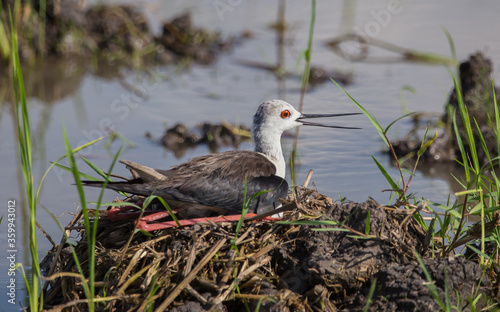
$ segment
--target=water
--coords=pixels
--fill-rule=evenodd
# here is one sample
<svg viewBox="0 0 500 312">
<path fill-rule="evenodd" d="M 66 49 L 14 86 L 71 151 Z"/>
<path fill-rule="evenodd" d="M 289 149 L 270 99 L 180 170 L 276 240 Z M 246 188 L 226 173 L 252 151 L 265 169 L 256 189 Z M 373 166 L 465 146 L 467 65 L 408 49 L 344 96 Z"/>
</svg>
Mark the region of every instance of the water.
<svg viewBox="0 0 500 312">
<path fill-rule="evenodd" d="M 152 68 L 152 72 L 168 79 L 156 81 L 146 74 L 120 69 L 124 81 L 146 91 L 147 99 L 142 100 L 132 96 L 115 74 L 109 74 L 110 78 L 88 74 L 76 75 L 83 70 L 79 62 L 72 60 L 58 66 L 52 64 L 29 75 L 25 80 L 31 80 L 29 104 L 35 148 L 34 161 L 35 174 L 38 179 L 53 161 L 65 153 L 61 128 L 64 123 L 73 148 L 103 134 L 106 127 L 110 127 L 134 142 L 135 146 L 126 148 L 121 158 L 164 169 L 210 151 L 204 146 L 189 150 L 180 159 L 143 135 L 148 131 L 158 138 L 165 128 L 181 122 L 191 127 L 206 121 L 216 123 L 224 120 L 249 125 L 259 103 L 270 98 L 283 98 L 297 107 L 300 95 L 300 78 L 290 78 L 281 82 L 270 72 L 238 65 L 237 60 L 250 60 L 270 64 L 277 61 L 276 33 L 268 26 L 276 21 L 277 5 L 262 1 L 232 1 L 233 9 L 222 14 L 214 9 L 214 1 L 148 1 L 143 5 L 154 28 L 159 30 L 158 21 L 188 10 L 192 11 L 195 25 L 219 31 L 228 36 L 250 29 L 255 36 L 236 46 L 231 54 L 222 55 L 216 64 L 209 66 L 194 66 L 177 75 L 174 68 Z M 458 59 L 462 60 L 477 50 L 483 51 L 495 63 L 494 78 L 498 80 L 500 69 L 500 43 L 497 39 L 499 3 L 494 2 L 450 1 L 431 2 L 403 1 L 390 14 L 386 1 L 357 2 L 353 1 L 318 1 L 312 62 L 330 70 L 336 69 L 353 73 L 354 81 L 345 89 L 373 114 L 383 126 L 402 115 L 399 97 L 400 89 L 407 84 L 416 90 L 416 94 L 406 94 L 407 110 L 440 115 L 453 83 L 444 66 L 404 63 L 365 64 L 349 62 L 332 53 L 325 43 L 346 30 L 355 29 L 379 39 L 407 48 L 450 56 L 450 48 L 441 27 L 449 31 L 455 42 Z M 354 201 L 365 201 L 371 196 L 383 204 L 389 201 L 388 185 L 372 160 L 372 154 L 388 169 L 391 176 L 397 178 L 398 174 L 382 151 L 384 146 L 376 131 L 364 116 L 354 116 L 328 122 L 348 126 L 361 126 L 363 130 L 342 130 L 301 127 L 298 148 L 300 162 L 295 171 L 297 182 L 301 184 L 310 168 L 314 170 L 312 181 L 319 191 L 334 198 L 345 197 Z M 5 102 L 0 108 L 0 159 L 4 165 L 0 182 L 1 203 L 7 210 L 8 200 L 16 200 L 16 260 L 28 267 L 26 203 L 22 195 L 24 182 L 15 143 L 12 106 Z M 37 220 L 57 243 L 62 232 L 50 213 L 64 226 L 79 209 L 79 199 L 71 175 L 58 169 L 48 175 L 40 196 Z M 288 1 L 286 8 L 287 31 L 284 52 L 286 69 L 294 73 L 300 51 L 306 47 L 310 6 L 303 1 Z M 356 108 L 341 91 L 331 83 L 324 83 L 306 93 L 304 113 L 357 112 Z M 411 183 L 410 191 L 437 202 L 446 202 L 449 193 L 458 190 L 450 185 L 449 170 L 434 169 L 424 172 L 418 172 Z M 7 218 L 5 214 L 0 227 L 1 253 L 0 278 L 3 291 L 0 300 L 7 302 Z M 109 168 L 111 157 L 103 142 L 83 153 L 103 169 Z M 410 120 L 401 120 L 388 134 L 393 139 L 404 136 L 411 127 Z M 38 237 L 40 258 L 52 247 L 41 233 Z M 17 301 L 24 300 L 24 287 L 21 277 L 17 275 Z M 97 198 L 98 190 L 88 189 L 86 195 L 91 202 Z M 105 201 L 112 201 L 118 195 L 111 191 L 105 193 Z M 292 140 L 283 139 L 284 151 L 291 150 Z M 119 165 L 114 172 L 128 176 L 128 171 Z M 19 307 L 4 303 L 3 310 L 8 311 Z M 120 143 L 113 143 L 109 151 L 116 152 Z M 245 143 L 239 148 L 252 149 L 251 143 Z M 389 53 L 377 50 L 374 55 L 382 56 Z M 81 164 L 81 170 L 87 173 L 93 172 Z"/>
</svg>

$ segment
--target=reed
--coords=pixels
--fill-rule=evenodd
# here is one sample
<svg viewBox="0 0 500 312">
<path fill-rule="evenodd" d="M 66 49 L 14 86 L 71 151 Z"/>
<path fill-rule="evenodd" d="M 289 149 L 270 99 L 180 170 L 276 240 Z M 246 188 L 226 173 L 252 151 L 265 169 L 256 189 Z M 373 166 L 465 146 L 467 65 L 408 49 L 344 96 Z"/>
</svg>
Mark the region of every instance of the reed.
<svg viewBox="0 0 500 312">
<path fill-rule="evenodd" d="M 89 301 L 89 311 L 94 311 L 94 306 L 93 302 L 94 294 L 93 271 L 95 267 L 94 251 L 95 249 L 95 235 L 97 227 L 97 222 L 93 222 L 93 228 L 89 227 L 91 222 L 88 217 L 85 196 L 81 187 L 80 174 L 77 169 L 74 154 L 102 139 L 100 138 L 71 150 L 64 126 L 63 131 L 67 153 L 55 161 L 51 165 L 42 176 L 37 186 L 35 183 L 35 177 L 33 172 L 32 159 L 33 154 L 31 137 L 30 120 L 22 71 L 18 51 L 18 42 L 17 33 L 11 13 L 10 20 L 11 39 L 12 47 L 11 52 L 13 76 L 13 88 L 15 92 L 15 106 L 17 129 L 19 140 L 18 146 L 20 151 L 22 172 L 25 180 L 25 189 L 28 200 L 29 214 L 29 247 L 31 259 L 31 274 L 28 278 L 21 265 L 15 266 L 21 269 L 20 270 L 26 283 L 26 287 L 29 298 L 30 311 L 38 311 L 43 309 L 43 299 L 42 282 L 45 278 L 41 274 L 38 253 L 38 243 L 36 234 L 37 220 L 37 212 L 38 200 L 42 186 L 48 174 L 53 167 L 58 165 L 61 160 L 68 157 L 74 175 L 81 201 L 82 209 L 86 215 L 85 222 L 87 233 L 92 233 L 92 235 L 87 235 L 89 248 L 89 265 L 90 267 L 89 282 L 87 283 L 77 257 L 75 257 L 75 261 L 80 270 L 80 274 L 76 274 L 81 280 L 84 285 Z M 102 192 L 97 202 L 101 203 Z M 112 165 L 116 162 L 116 157 Z"/>
<path fill-rule="evenodd" d="M 32 270 L 31 279 L 26 285 L 30 303 L 32 310 L 37 311 L 43 307 L 43 295 L 40 296 L 40 306 L 38 300 L 41 280 L 40 280 L 41 274 L 37 249 L 36 222 L 37 192 L 35 192 L 35 185 L 32 164 L 32 146 L 29 116 L 22 72 L 17 47 L 17 35 L 12 17 L 10 13 L 11 29 L 11 37 L 13 48 L 11 57 L 13 61 L 13 85 L 15 96 L 15 108 L 17 125 L 17 129 L 19 140 L 19 146 L 22 170 L 25 181 L 25 188 L 28 201 L 29 213 L 29 246 L 31 258 L 31 266 Z M 25 271 L 22 271 L 23 276 Z M 23 277 L 27 280 L 26 276 Z"/>
</svg>

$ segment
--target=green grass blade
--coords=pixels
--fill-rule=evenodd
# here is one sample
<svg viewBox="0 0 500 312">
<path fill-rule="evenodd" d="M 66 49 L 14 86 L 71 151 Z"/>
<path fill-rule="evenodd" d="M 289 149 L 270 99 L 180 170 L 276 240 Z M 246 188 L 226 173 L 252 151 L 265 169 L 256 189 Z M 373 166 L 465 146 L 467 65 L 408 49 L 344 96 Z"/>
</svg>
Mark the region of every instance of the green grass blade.
<svg viewBox="0 0 500 312">
<path fill-rule="evenodd" d="M 406 114 L 397 118 L 397 119 L 393 121 L 385 128 L 384 133 L 385 135 L 391 127 L 397 122 L 402 119 L 415 114 L 415 112 L 410 112 Z"/>
<path fill-rule="evenodd" d="M 240 218 L 238 221 L 235 232 L 235 236 L 233 241 L 233 248 L 237 250 L 236 244 L 235 243 L 243 224 L 246 215 L 249 209 L 249 207 L 251 200 L 247 202 L 246 198 L 247 196 L 247 180 L 245 176 L 244 187 L 243 198 L 243 202 L 242 213 Z"/>
<path fill-rule="evenodd" d="M 71 251 L 73 258 L 73 259 L 78 270 L 78 272 L 81 276 L 82 287 L 84 291 L 86 297 L 89 298 L 90 296 L 90 289 L 83 272 L 83 269 L 80 262 L 75 249 L 73 245 L 70 241 L 70 238 L 67 233 L 63 226 L 60 223 L 58 218 L 50 211 L 46 208 L 44 207 L 45 211 L 50 215 L 59 228 L 59 229 L 63 234 L 65 240 L 66 240 L 67 244 Z"/>
<path fill-rule="evenodd" d="M 471 156 L 475 171 L 475 172 L 479 172 L 479 164 L 477 152 L 474 137 L 472 130 L 470 117 L 462 96 L 461 89 L 460 85 L 458 84 L 457 79 L 453 74 L 452 76 L 457 96 L 457 100 L 461 116 L 463 125 L 465 128 Z"/>
<path fill-rule="evenodd" d="M 254 199 L 261 195 L 269 192 L 273 190 L 262 190 L 264 191 L 260 191 L 252 195 L 246 202 L 242 210 L 242 216 L 238 221 L 236 229 L 236 234 L 238 234 L 242 227 L 244 220 L 245 217 L 250 207 L 250 205 L 253 200 Z M 246 185 L 245 188 L 246 190 Z"/>
<path fill-rule="evenodd" d="M 329 231 L 346 232 L 352 232 L 351 230 L 343 228 L 335 228 L 332 227 L 328 228 L 314 228 L 311 230 L 320 232 L 323 231 Z M 366 237 L 358 236 L 349 236 L 352 237 L 356 238 L 360 238 L 362 239 Z"/>
<path fill-rule="evenodd" d="M 41 286 L 40 280 L 41 273 L 39 264 L 36 231 L 37 194 L 34 187 L 34 181 L 32 165 L 32 148 L 29 115 L 27 105 L 23 76 L 18 51 L 18 43 L 16 30 L 10 9 L 9 11 L 10 23 L 11 29 L 12 51 L 13 79 L 13 84 L 15 99 L 15 110 L 22 170 L 24 176 L 29 209 L 29 247 L 31 258 L 31 267 L 32 271 L 31 278 L 31 286 L 29 282 L 25 285 L 29 291 L 30 311 L 37 311 L 43 309 L 43 292 L 38 293 Z"/>
<path fill-rule="evenodd" d="M 455 63 L 457 63 L 457 59 L 456 50 L 453 38 L 452 37 L 448 30 L 446 28 L 442 27 L 444 33 L 448 41 L 450 49 L 452 56 L 453 59 Z"/>
<path fill-rule="evenodd" d="M 85 195 L 82 182 L 80 178 L 79 172 L 77 168 L 76 160 L 72 149 L 70 145 L 66 130 L 63 123 L 62 127 L 64 142 L 65 147 L 68 159 L 70 165 L 77 189 L 79 195 L 82 213 L 84 217 L 84 222 L 85 232 L 89 240 L 87 245 L 89 260 L 88 258 L 89 263 L 90 273 L 92 273 L 92 268 L 95 264 L 95 242 L 92 238 L 90 226 L 90 219 L 88 211 L 86 204 Z M 89 311 L 94 311 L 95 307 L 94 301 L 95 291 L 95 274 L 88 274 L 89 281 L 88 283 L 89 287 L 88 300 L 88 305 Z"/>
<path fill-rule="evenodd" d="M 496 130 L 495 135 L 496 133 L 497 145 L 497 155 L 499 155 L 500 157 L 500 114 L 497 103 L 495 87 L 493 78 L 491 77 L 492 86 L 493 104 L 495 116 L 495 124 L 496 128 L 493 130 Z M 499 163 L 499 168 L 500 166 L 500 161 Z"/>
<path fill-rule="evenodd" d="M 11 47 L 6 30 L 5 29 L 3 22 L 0 21 L 0 57 L 5 60 L 9 60 L 11 56 Z"/>
<path fill-rule="evenodd" d="M 93 252 L 94 254 L 90 256 L 88 261 L 89 265 L 89 276 L 95 276 L 95 264 L 96 266 L 95 257 L 95 250 L 98 225 L 100 208 L 105 189 L 109 180 L 109 177 L 121 154 L 125 145 L 121 145 L 118 151 L 114 157 L 112 162 L 108 171 L 109 173 L 104 176 L 105 180 L 101 189 L 96 206 L 94 220 L 91 234 L 88 238 L 89 252 Z M 95 295 L 94 294 L 94 281 L 95 280 L 91 279 L 90 292 L 91 296 Z M 88 165 L 89 162 L 84 159 Z M 90 300 L 93 301 L 94 297 Z M 85 197 L 83 194 L 83 200 Z"/>
<path fill-rule="evenodd" d="M 500 210 L 500 206 L 493 206 L 485 208 L 484 209 L 484 213 L 487 214 L 491 214 L 495 212 Z M 481 213 L 481 205 L 477 205 L 476 207 L 472 209 L 469 213 L 473 215 L 480 215 Z"/>
<path fill-rule="evenodd" d="M 416 90 L 411 86 L 409 85 L 405 85 L 400 88 L 399 92 L 401 108 L 403 113 L 407 113 L 408 112 L 406 104 L 405 93 L 405 91 L 410 93 L 412 94 L 416 94 Z"/>
<path fill-rule="evenodd" d="M 109 178 L 109 174 L 104 173 L 101 169 L 91 162 L 85 158 L 86 157 L 81 156 L 81 159 L 90 167 L 99 175 L 105 179 L 106 181 L 111 182 L 111 181 Z M 114 158 L 117 159 L 117 156 L 121 154 L 121 149 L 120 152 L 116 154 Z M 114 164 L 111 165 L 114 166 Z M 123 149 L 123 146 L 122 147 Z"/>
<path fill-rule="evenodd" d="M 181 225 L 173 212 L 171 208 L 166 202 L 163 198 L 157 196 L 153 196 L 156 198 L 161 202 L 164 207 L 169 213 L 172 218 L 178 227 L 182 226 Z"/>
<path fill-rule="evenodd" d="M 469 243 L 467 243 L 466 246 L 480 256 L 484 257 L 486 259 L 491 261 L 492 260 L 490 256 L 487 254 L 476 248 L 473 244 Z"/>
<path fill-rule="evenodd" d="M 346 91 L 334 80 L 332 78 L 331 81 L 351 100 L 363 113 L 363 114 L 367 116 L 374 126 L 385 143 L 389 146 L 389 143 L 385 135 L 384 129 L 381 126 L 372 114 L 370 113 L 362 106 Z"/>
<path fill-rule="evenodd" d="M 459 132 L 456 120 L 456 112 L 454 112 L 453 115 L 453 126 L 457 142 L 457 146 L 458 146 L 461 153 L 462 159 L 462 163 L 460 163 L 464 166 L 464 170 L 466 177 L 467 185 L 470 181 L 470 172 L 469 163 L 466 154 L 465 148 L 463 144 L 463 142 Z"/>
<path fill-rule="evenodd" d="M 480 142 L 484 152 L 487 157 L 490 164 L 492 164 L 492 159 L 489 152 L 488 148 L 479 126 L 475 118 L 474 117 L 474 122 L 476 126 L 478 136 L 480 140 Z"/>
<path fill-rule="evenodd" d="M 390 185 L 393 190 L 397 191 L 399 188 L 395 181 L 392 178 L 385 169 L 372 154 L 372 158 L 381 172 L 383 174 L 387 181 Z M 400 193 L 399 191 L 398 193 Z"/>
<path fill-rule="evenodd" d="M 369 235 L 371 227 L 370 224 L 370 217 L 371 213 L 369 209 L 368 211 L 365 225 L 365 235 Z"/>
<path fill-rule="evenodd" d="M 309 80 L 310 70 L 311 59 L 313 38 L 314 29 L 316 12 L 316 2 L 317 1 L 313 0 L 311 2 L 311 10 L 309 31 L 307 48 L 304 52 L 304 57 L 306 61 L 305 63 L 305 67 L 302 82 L 302 91 L 303 89 L 304 91 L 307 86 Z"/>
<path fill-rule="evenodd" d="M 340 226 L 343 224 L 339 222 L 332 220 L 301 220 L 299 221 L 279 221 L 275 222 L 278 224 L 295 225 L 319 226 L 321 225 L 334 226 Z"/>
<path fill-rule="evenodd" d="M 376 289 L 377 279 L 378 278 L 374 278 L 372 281 L 369 292 L 368 296 L 363 312 L 368 312 L 371 305 L 373 301 L 372 300 Z"/>
<path fill-rule="evenodd" d="M 425 275 L 428 282 L 426 285 L 435 301 L 438 303 L 442 311 L 447 311 L 447 310 L 445 305 L 439 296 L 437 292 L 437 290 L 433 280 L 421 258 L 419 254 L 415 251 L 414 253 Z"/>
<path fill-rule="evenodd" d="M 426 142 L 422 144 L 417 154 L 418 156 L 422 156 L 430 145 L 437 139 L 438 135 L 438 131 L 436 130 L 434 137 Z M 425 139 L 425 135 L 423 139 L 424 141 Z M 426 128 L 426 132 L 427 134 L 427 130 Z"/>
<path fill-rule="evenodd" d="M 454 207 L 451 207 L 444 205 L 431 201 L 426 200 L 422 200 L 422 202 L 427 204 L 428 205 L 432 205 L 449 213 L 455 217 L 460 218 L 461 218 L 461 214 L 454 209 Z"/>
<path fill-rule="evenodd" d="M 138 209 L 142 209 L 143 207 L 137 205 L 130 202 L 126 202 L 122 201 L 120 202 L 105 202 L 101 203 L 101 206 L 105 206 L 118 207 L 130 206 Z M 99 203 L 97 202 L 87 202 L 90 204 L 96 205 Z"/>
<path fill-rule="evenodd" d="M 451 305 L 449 289 L 449 284 L 447 270 L 445 266 L 444 270 L 444 274 L 445 278 L 444 277 L 445 285 L 445 298 L 446 312 L 451 311 Z"/>
<path fill-rule="evenodd" d="M 79 171 L 78 173 L 80 176 L 80 177 L 90 181 L 100 181 L 100 180 L 94 177 Z M 72 169 L 70 167 L 59 164 L 54 162 L 50 162 L 50 163 L 59 168 L 67 172 L 72 173 Z"/>
<path fill-rule="evenodd" d="M 67 153 L 56 160 L 57 161 L 51 162 L 51 166 L 46 170 L 40 181 L 40 183 L 36 193 L 37 198 L 41 189 L 41 186 L 45 180 L 48 174 L 55 165 L 60 161 L 67 157 Z M 75 148 L 72 151 L 72 153 L 76 153 L 85 148 L 94 144 L 99 141 L 103 139 L 103 136 L 99 138 L 94 140 Z"/>
</svg>

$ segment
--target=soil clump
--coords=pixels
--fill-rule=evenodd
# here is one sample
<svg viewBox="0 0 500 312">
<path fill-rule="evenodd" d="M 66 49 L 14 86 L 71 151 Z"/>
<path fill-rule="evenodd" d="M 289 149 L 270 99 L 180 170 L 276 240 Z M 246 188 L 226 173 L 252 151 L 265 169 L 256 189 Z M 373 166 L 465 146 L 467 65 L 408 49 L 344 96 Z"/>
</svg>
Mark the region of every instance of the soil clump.
<svg viewBox="0 0 500 312">
<path fill-rule="evenodd" d="M 474 120 L 476 121 L 483 136 L 491 158 L 497 157 L 496 139 L 493 128 L 495 114 L 491 76 L 493 66 L 492 62 L 481 53 L 477 52 L 469 57 L 470 58 L 459 65 L 459 84 L 462 88 L 461 95 L 468 111 L 477 150 L 480 166 L 489 163 L 487 155 L 481 147 L 481 143 Z M 445 112 L 441 118 L 445 125 L 443 132 L 429 147 L 422 156 L 423 160 L 429 162 L 452 162 L 456 159 L 461 159 L 461 154 L 456 136 L 453 130 L 453 112 L 455 112 L 457 128 L 464 144 L 465 150 L 469 153 L 470 148 L 466 140 L 466 130 L 459 110 L 457 89 L 453 88 L 449 97 L 448 102 L 445 106 Z M 409 137 L 392 143 L 397 156 L 416 155 L 423 138 Z M 495 87 L 496 99 L 500 97 L 500 88 Z"/>
<path fill-rule="evenodd" d="M 220 147 L 227 146 L 238 148 L 243 141 L 249 141 L 251 136 L 250 132 L 250 128 L 244 125 L 233 125 L 226 122 L 221 122 L 220 124 L 204 123 L 197 126 L 195 130 L 192 130 L 185 125 L 180 123 L 166 130 L 159 140 L 159 143 L 167 149 L 173 152 L 176 157 L 182 157 L 188 149 L 194 148 L 201 144 L 207 144 L 211 152 L 214 153 L 218 151 Z M 146 133 L 146 137 L 152 137 L 151 133 Z"/>
</svg>

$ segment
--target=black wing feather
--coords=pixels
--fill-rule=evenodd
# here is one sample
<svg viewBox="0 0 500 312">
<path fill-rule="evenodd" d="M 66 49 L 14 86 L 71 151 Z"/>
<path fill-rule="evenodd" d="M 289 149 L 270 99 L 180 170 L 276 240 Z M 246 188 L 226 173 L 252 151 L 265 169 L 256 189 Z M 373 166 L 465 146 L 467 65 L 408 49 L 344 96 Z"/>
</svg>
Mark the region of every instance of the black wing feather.
<svg viewBox="0 0 500 312">
<path fill-rule="evenodd" d="M 267 191 L 251 201 L 250 212 L 263 213 L 274 209 L 280 204 L 276 199 L 286 197 L 288 190 L 288 183 L 283 179 L 275 175 L 277 169 L 272 162 L 262 154 L 250 151 L 230 151 L 222 153 L 197 157 L 185 163 L 173 167 L 168 170 L 155 170 L 165 176 L 164 180 L 146 183 L 140 179 L 136 179 L 125 182 L 111 182 L 107 184 L 107 188 L 144 196 L 148 196 L 152 194 L 168 199 L 223 208 L 237 212 L 241 212 L 244 202 L 245 182 L 246 184 L 246 200 L 261 191 Z M 102 183 L 86 181 L 86 185 L 93 186 L 102 186 Z"/>
</svg>

